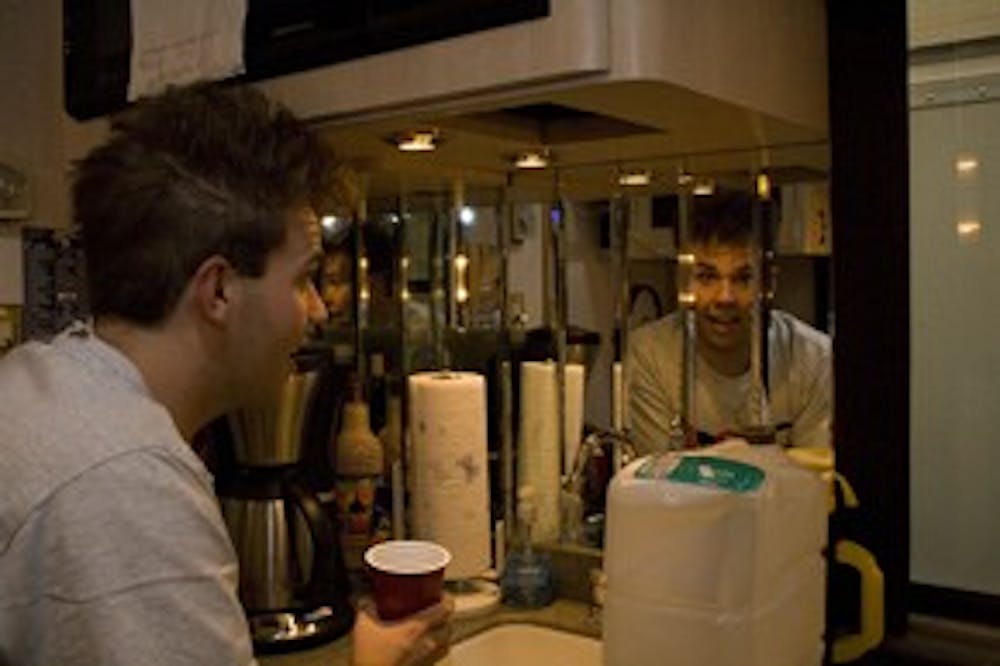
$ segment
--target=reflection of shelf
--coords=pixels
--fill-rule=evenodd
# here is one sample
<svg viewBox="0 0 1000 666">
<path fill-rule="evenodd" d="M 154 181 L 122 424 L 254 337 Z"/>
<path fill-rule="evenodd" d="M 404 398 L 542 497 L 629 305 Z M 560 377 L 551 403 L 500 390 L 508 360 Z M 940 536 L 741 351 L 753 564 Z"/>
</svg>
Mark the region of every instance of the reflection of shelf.
<svg viewBox="0 0 1000 666">
<path fill-rule="evenodd" d="M 832 233 L 829 197 L 829 184 L 825 181 L 820 181 L 781 186 L 781 213 L 776 232 L 775 246 L 778 253 L 794 255 L 829 255 L 831 250 Z"/>
</svg>

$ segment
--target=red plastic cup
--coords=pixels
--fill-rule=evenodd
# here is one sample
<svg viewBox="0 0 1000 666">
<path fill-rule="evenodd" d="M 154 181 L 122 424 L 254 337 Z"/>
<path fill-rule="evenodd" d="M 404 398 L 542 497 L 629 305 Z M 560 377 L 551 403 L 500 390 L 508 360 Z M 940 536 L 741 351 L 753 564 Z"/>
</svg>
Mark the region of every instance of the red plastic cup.
<svg viewBox="0 0 1000 666">
<path fill-rule="evenodd" d="M 440 601 L 443 587 L 444 570 L 452 558 L 448 550 L 436 543 L 425 541 L 391 540 L 367 548 L 364 558 L 373 582 L 375 604 L 380 618 L 384 620 L 395 620 L 415 613 Z"/>
</svg>

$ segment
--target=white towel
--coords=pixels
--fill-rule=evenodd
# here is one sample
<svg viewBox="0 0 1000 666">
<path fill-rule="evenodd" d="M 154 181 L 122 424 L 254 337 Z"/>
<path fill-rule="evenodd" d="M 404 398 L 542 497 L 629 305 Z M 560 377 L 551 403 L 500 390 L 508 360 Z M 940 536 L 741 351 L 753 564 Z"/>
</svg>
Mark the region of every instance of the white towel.
<svg viewBox="0 0 1000 666">
<path fill-rule="evenodd" d="M 132 102 L 142 96 L 159 94 L 170 84 L 181 85 L 201 80 L 221 80 L 244 72 L 243 39 L 248 0 L 131 0 L 132 49 L 127 99 Z"/>
</svg>

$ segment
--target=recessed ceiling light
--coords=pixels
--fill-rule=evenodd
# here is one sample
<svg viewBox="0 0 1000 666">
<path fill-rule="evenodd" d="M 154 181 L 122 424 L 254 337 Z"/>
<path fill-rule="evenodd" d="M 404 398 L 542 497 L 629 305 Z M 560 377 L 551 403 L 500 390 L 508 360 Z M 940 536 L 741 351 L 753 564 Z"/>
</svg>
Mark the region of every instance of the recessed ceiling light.
<svg viewBox="0 0 1000 666">
<path fill-rule="evenodd" d="M 982 226 L 980 221 L 976 219 L 964 219 L 958 221 L 956 225 L 956 230 L 960 240 L 966 243 L 974 243 L 978 242 L 980 235 Z"/>
<path fill-rule="evenodd" d="M 694 196 L 711 196 L 715 190 L 715 182 L 710 178 L 701 178 L 696 180 L 692 192 Z"/>
<path fill-rule="evenodd" d="M 476 221 L 476 212 L 471 206 L 462 206 L 459 211 L 459 221 L 465 226 L 471 226 Z"/>
<path fill-rule="evenodd" d="M 546 152 L 528 151 L 518 155 L 515 159 L 514 163 L 517 168 L 524 169 L 543 169 L 549 166 L 549 154 Z"/>
<path fill-rule="evenodd" d="M 399 136 L 396 140 L 396 146 L 400 151 L 409 152 L 427 152 L 435 150 L 437 146 L 437 132 L 432 130 L 422 131 L 410 132 Z"/>
<path fill-rule="evenodd" d="M 624 186 L 635 187 L 646 186 L 650 184 L 652 176 L 651 172 L 648 170 L 637 169 L 620 173 L 618 177 L 618 184 Z"/>
<path fill-rule="evenodd" d="M 330 241 L 345 234 L 350 227 L 350 219 L 329 214 L 322 216 L 320 222 L 323 236 L 325 240 Z"/>
<path fill-rule="evenodd" d="M 963 175 L 969 175 L 975 172 L 978 167 L 978 159 L 972 155 L 967 154 L 956 157 L 955 168 L 957 173 Z"/>
</svg>

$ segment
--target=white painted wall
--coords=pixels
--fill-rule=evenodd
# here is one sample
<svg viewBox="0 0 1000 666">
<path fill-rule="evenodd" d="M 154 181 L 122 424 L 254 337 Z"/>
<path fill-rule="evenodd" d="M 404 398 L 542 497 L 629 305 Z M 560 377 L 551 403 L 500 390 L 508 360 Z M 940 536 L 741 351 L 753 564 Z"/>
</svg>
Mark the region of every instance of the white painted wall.
<svg viewBox="0 0 1000 666">
<path fill-rule="evenodd" d="M 1000 356 L 995 332 L 1000 330 L 1000 278 L 1000 101 L 911 110 L 911 213 L 911 578 L 915 582 L 1000 595 L 1000 518 Z M 976 155 L 979 166 L 973 177 L 956 176 L 955 159 L 960 154 Z M 956 226 L 959 220 L 979 220 L 983 226 L 977 241 L 959 236 Z"/>
<path fill-rule="evenodd" d="M 601 344 L 587 378 L 585 414 L 587 422 L 606 429 L 611 427 L 611 367 L 614 360 L 613 353 L 614 316 L 621 275 L 615 271 L 612 250 L 600 247 L 600 228 L 597 210 L 594 206 L 576 205 L 571 207 L 567 220 L 567 248 L 568 320 L 570 324 L 598 332 L 601 337 Z"/>
<path fill-rule="evenodd" d="M 0 0 L 0 96 L 4 101 L 0 106 L 0 161 L 15 167 L 27 176 L 31 193 L 31 213 L 26 223 L 38 226 L 64 228 L 69 225 L 69 168 L 72 160 L 81 156 L 106 135 L 106 122 L 102 120 L 79 124 L 63 111 L 62 64 L 62 3 L 58 0 Z"/>
<path fill-rule="evenodd" d="M 908 0 L 908 29 L 910 47 L 915 48 L 952 43 L 959 41 L 987 38 L 1000 34 L 1000 5 L 994 0 Z"/>
</svg>

